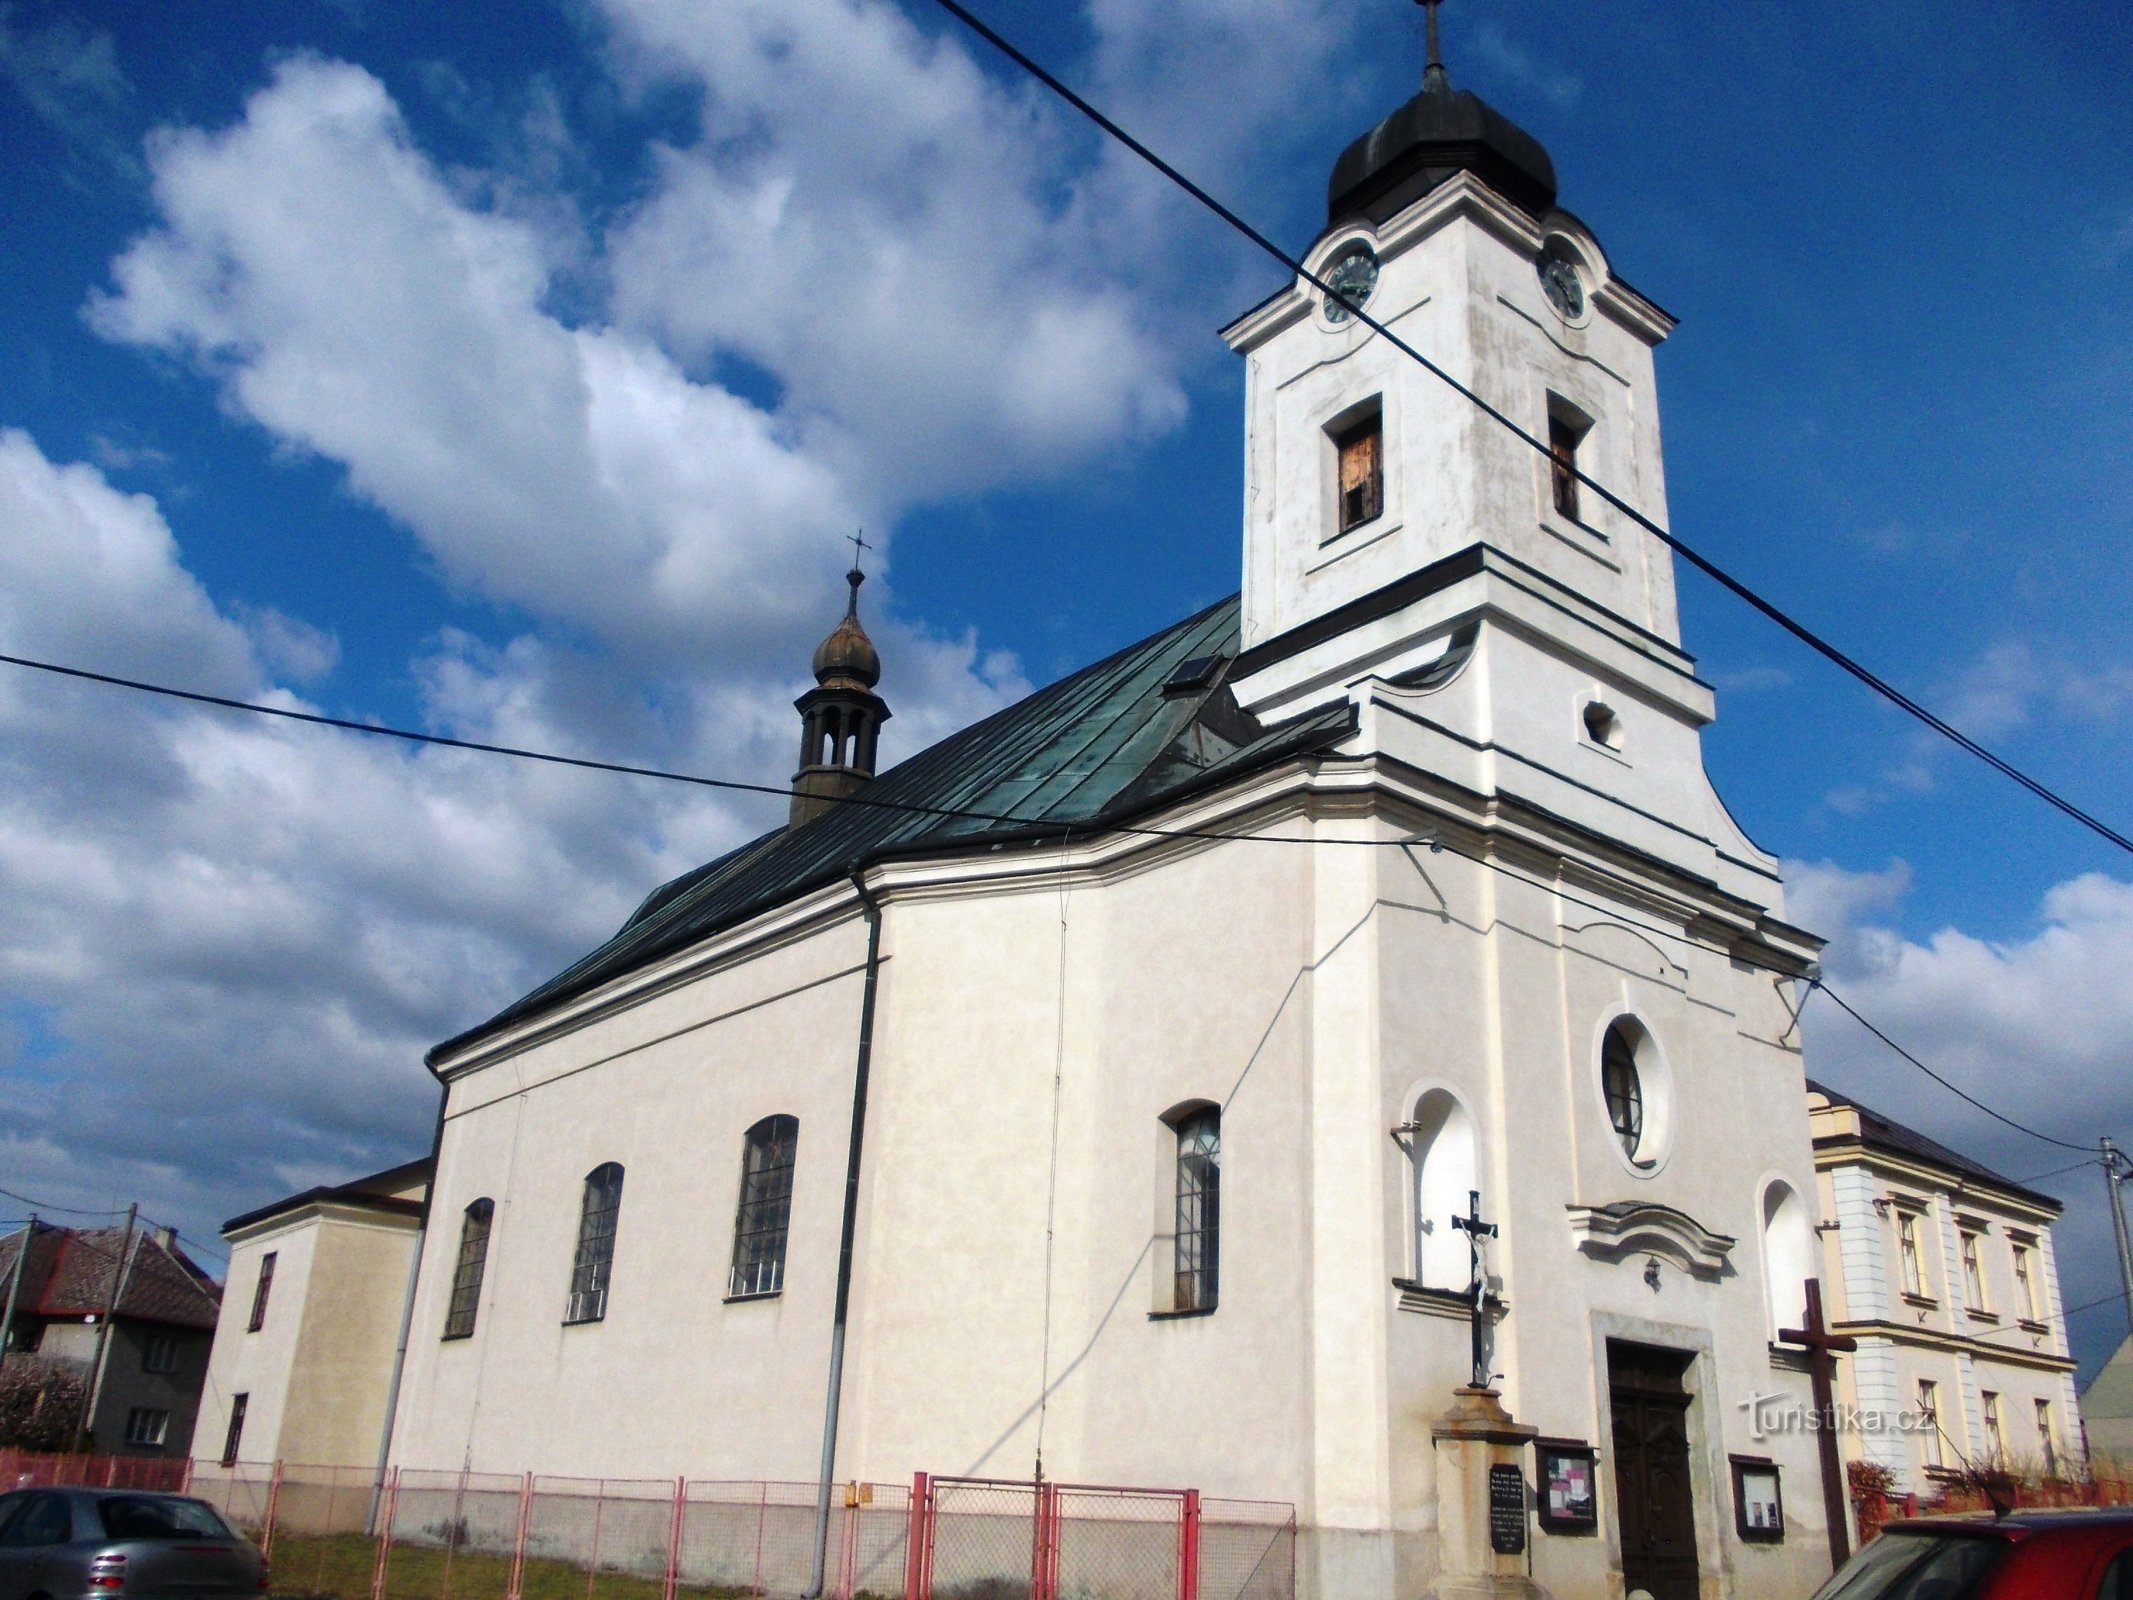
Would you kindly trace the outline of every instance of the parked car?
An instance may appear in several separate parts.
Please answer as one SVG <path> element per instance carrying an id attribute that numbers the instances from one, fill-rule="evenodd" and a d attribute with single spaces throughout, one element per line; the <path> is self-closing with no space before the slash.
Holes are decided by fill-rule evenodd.
<path id="1" fill-rule="evenodd" d="M 1814 1600 L 2133 1600 L 2133 1510 L 2022 1511 L 1997 1519 L 1986 1516 L 1906 1519 L 1890 1523 L 1819 1590 Z"/>
<path id="2" fill-rule="evenodd" d="M 33 1488 L 0 1495 L 0 1600 L 178 1600 L 257 1600 L 270 1584 L 267 1559 L 203 1501 L 178 1495 L 131 1490 Z"/>

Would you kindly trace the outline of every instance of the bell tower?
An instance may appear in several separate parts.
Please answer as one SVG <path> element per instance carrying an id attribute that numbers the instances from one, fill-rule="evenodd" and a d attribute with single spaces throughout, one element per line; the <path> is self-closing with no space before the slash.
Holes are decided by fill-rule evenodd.
<path id="1" fill-rule="evenodd" d="M 1299 278 L 1223 331 L 1247 365 L 1243 609 L 1244 665 L 1279 645 L 1350 637 L 1356 650 L 1328 670 L 1402 669 L 1398 631 L 1383 625 L 1393 599 L 1489 552 L 1672 647 L 1679 640 L 1670 552 L 1576 480 L 1582 471 L 1664 526 L 1666 514 L 1653 355 L 1674 320 L 1617 276 L 1590 230 L 1558 205 L 1553 163 L 1536 139 L 1452 78 L 1436 55 L 1434 34 L 1419 92 L 1343 150 L 1329 175 L 1327 225 L 1303 259 L 1330 294 Z M 1544 454 L 1444 380 L 1447 375 L 1548 449 Z M 1434 374 L 1364 322 L 1359 310 L 1437 366 Z"/>
<path id="2" fill-rule="evenodd" d="M 873 692 L 881 673 L 879 655 L 858 618 L 858 594 L 865 575 L 855 566 L 846 576 L 851 590 L 845 615 L 817 649 L 811 662 L 818 684 L 794 702 L 803 719 L 802 759 L 794 780 L 789 826 L 796 828 L 810 822 L 842 800 L 863 790 L 875 773 L 879 728 L 891 715 L 885 702 Z"/>

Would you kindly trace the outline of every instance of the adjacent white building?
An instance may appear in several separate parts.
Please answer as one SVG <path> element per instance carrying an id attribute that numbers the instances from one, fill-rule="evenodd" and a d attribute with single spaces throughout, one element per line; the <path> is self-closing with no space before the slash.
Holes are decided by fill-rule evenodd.
<path id="1" fill-rule="evenodd" d="M 1751 1433 L 1752 1396 L 1809 1403 L 1799 1364 L 1772 1347 L 1813 1269 L 1816 1184 L 1792 994 L 1818 943 L 1786 922 L 1777 862 L 1732 822 L 1700 762 L 1715 697 L 1680 642 L 1670 551 L 1577 475 L 1664 524 L 1667 513 L 1653 353 L 1674 325 L 1556 200 L 1552 166 L 1532 139 L 1441 76 L 1341 156 L 1309 267 L 1508 420 L 1508 428 L 1301 279 L 1225 330 L 1246 368 L 1243 592 L 874 777 L 880 667 L 853 605 L 816 660 L 793 823 L 656 891 L 609 943 L 523 1001 L 431 1053 L 446 1099 L 391 1453 L 408 1467 L 619 1476 L 816 1477 L 834 1335 L 843 1337 L 833 1477 L 897 1481 L 921 1470 L 1183 1485 L 1299 1506 L 1306 1594 L 1391 1597 L 1423 1590 L 1435 1568 L 1432 1423 L 1469 1375 L 1467 1197 L 1490 1222 L 1488 1373 L 1561 1464 L 1591 1454 L 1596 1501 L 1580 1506 L 1574 1469 L 1539 1498 L 1572 1514 L 1534 1533 L 1532 1573 L 1555 1596 L 1799 1596 L 1829 1564 L 1812 1436 Z"/>
<path id="2" fill-rule="evenodd" d="M 425 1158 L 339 1185 L 313 1187 L 231 1219 L 222 1228 L 231 1254 L 191 1454 L 202 1462 L 284 1462 L 310 1466 L 373 1467 L 379 1457 L 430 1164 Z"/>
<path id="3" fill-rule="evenodd" d="M 1830 1319 L 1860 1347 L 1840 1368 L 1843 1401 L 1857 1408 L 1858 1425 L 1840 1434 L 1847 1458 L 1874 1461 L 1892 1472 L 1898 1492 L 1927 1494 L 1970 1466 L 2001 1466 L 2048 1476 L 2077 1476 L 2086 1460 L 2051 1227 L 2064 1209 L 2058 1200 L 2021 1186 L 1820 1083 L 1809 1083 L 1823 1264 Z"/>

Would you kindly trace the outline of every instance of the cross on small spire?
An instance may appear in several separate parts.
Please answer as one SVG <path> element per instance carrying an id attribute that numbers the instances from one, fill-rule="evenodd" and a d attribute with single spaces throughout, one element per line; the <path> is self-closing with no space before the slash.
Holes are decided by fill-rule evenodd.
<path id="1" fill-rule="evenodd" d="M 1438 9 L 1443 0 L 1415 0 L 1425 8 L 1427 27 L 1427 61 L 1423 77 L 1423 87 L 1427 90 L 1448 88 L 1448 76 L 1441 58 Z"/>
<path id="2" fill-rule="evenodd" d="M 1453 1229 L 1468 1234 L 1470 1247 L 1470 1320 L 1472 1388 L 1487 1389 L 1490 1381 L 1489 1363 L 1484 1354 L 1484 1311 L 1486 1280 L 1483 1264 L 1481 1240 L 1498 1236 L 1498 1225 L 1482 1222 L 1479 1210 L 1479 1191 L 1470 1191 L 1468 1214 L 1450 1218 Z"/>
<path id="3" fill-rule="evenodd" d="M 863 551 L 876 548 L 863 539 L 863 529 L 850 536 L 846 536 L 846 542 L 854 543 L 855 549 L 853 568 L 854 572 L 862 570 Z"/>

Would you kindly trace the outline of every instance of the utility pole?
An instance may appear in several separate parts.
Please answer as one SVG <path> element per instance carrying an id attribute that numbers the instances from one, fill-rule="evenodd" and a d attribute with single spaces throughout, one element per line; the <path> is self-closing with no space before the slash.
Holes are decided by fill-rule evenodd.
<path id="1" fill-rule="evenodd" d="M 0 1367 L 4 1367 L 12 1334 L 12 1320 L 19 1297 L 27 1256 L 34 1241 L 39 1223 L 37 1216 L 33 1211 L 29 1217 L 16 1258 L 6 1297 L 4 1310 L 0 1310 Z"/>
<path id="2" fill-rule="evenodd" d="M 131 1265 L 138 1210 L 137 1202 L 129 1206 L 124 1240 L 115 1265 L 105 1314 L 99 1327 L 92 1379 L 77 1437 L 77 1449 L 89 1443 L 108 1360 L 111 1328 Z"/>
<path id="3" fill-rule="evenodd" d="M 2107 1194 L 2116 1245 L 2129 1334 L 2133 1334 L 2133 1244 L 2129 1244 L 2128 1225 L 2118 1189 L 2127 1175 L 2122 1171 L 2126 1158 L 2121 1155 L 2110 1136 L 2101 1138 L 2102 1162 L 2106 1177 Z"/>

